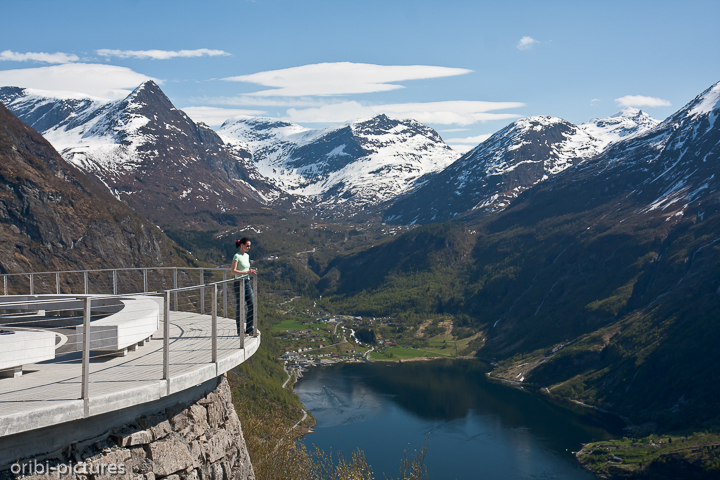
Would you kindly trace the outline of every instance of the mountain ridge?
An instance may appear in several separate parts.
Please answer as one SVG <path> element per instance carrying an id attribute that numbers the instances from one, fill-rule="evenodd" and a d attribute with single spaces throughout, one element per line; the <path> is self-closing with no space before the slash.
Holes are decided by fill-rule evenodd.
<path id="1" fill-rule="evenodd" d="M 285 121 L 241 118 L 224 123 L 217 133 L 228 143 L 248 146 L 261 173 L 270 177 L 290 193 L 306 199 L 320 217 L 340 217 L 362 211 L 376 211 L 378 206 L 404 192 L 422 177 L 438 171 L 460 155 L 446 145 L 435 131 L 413 120 L 396 120 L 381 114 L 373 117 L 317 130 L 310 130 Z"/>
<path id="2" fill-rule="evenodd" d="M 65 100 L 27 99 L 13 98 L 9 103 L 23 119 L 44 125 L 45 118 L 35 115 L 40 104 L 45 110 L 65 112 L 73 106 L 81 110 L 67 114 L 53 127 L 44 132 L 53 144 L 64 147 L 60 154 L 80 169 L 91 174 L 116 196 L 160 225 L 178 221 L 198 225 L 204 221 L 192 217 L 206 213 L 212 218 L 231 212 L 254 211 L 263 208 L 270 198 L 278 199 L 283 195 L 259 174 L 250 160 L 250 153 L 237 148 L 229 149 L 213 130 L 202 124 L 197 124 L 174 105 L 154 82 L 146 81 L 125 98 L 117 101 L 73 104 Z M 6 88 L 0 89 L 4 99 L 19 91 Z"/>
<path id="3" fill-rule="evenodd" d="M 192 259 L 158 229 L 127 206 L 117 200 L 77 169 L 65 161 L 42 136 L 26 125 L 0 104 L 0 221 L 1 250 L 0 267 L 3 273 L 34 271 L 73 270 L 84 268 L 130 267 L 160 265 L 187 265 Z"/>
<path id="4" fill-rule="evenodd" d="M 456 327 L 482 336 L 475 346 L 479 357 L 499 363 L 492 376 L 563 398 L 612 411 L 649 430 L 698 429 L 720 427 L 717 383 L 707 380 L 719 378 L 720 258 L 720 147 L 720 82 L 706 90 L 668 119 L 649 130 L 613 143 L 605 151 L 524 191 L 503 211 L 458 222 L 419 226 L 411 232 L 362 252 L 354 252 L 333 262 L 321 273 L 323 301 L 367 316 L 453 316 Z"/>
<path id="5" fill-rule="evenodd" d="M 615 141 L 633 136 L 653 128 L 658 122 L 637 110 L 627 110 L 606 119 L 595 119 L 578 126 L 557 117 L 545 116 L 536 116 L 519 119 L 494 134 L 416 190 L 391 205 L 384 213 L 384 221 L 391 223 L 428 223 L 447 221 L 475 213 L 492 212 L 504 209 L 522 192 L 575 165 L 583 162 L 599 154 Z"/>

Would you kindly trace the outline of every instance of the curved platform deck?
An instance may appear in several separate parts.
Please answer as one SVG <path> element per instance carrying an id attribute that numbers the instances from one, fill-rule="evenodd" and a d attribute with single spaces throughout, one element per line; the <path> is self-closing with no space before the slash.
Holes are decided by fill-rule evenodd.
<path id="1" fill-rule="evenodd" d="M 101 357 L 90 361 L 89 399 L 80 399 L 82 368 L 81 352 L 30 366 L 22 377 L 0 379 L 0 437 L 94 416 L 153 401 L 200 384 L 218 376 L 245 361 L 256 352 L 260 344 L 260 338 L 245 338 L 245 349 L 240 349 L 240 339 L 235 334 L 235 320 L 218 317 L 217 363 L 212 362 L 211 316 L 192 313 L 170 312 L 169 380 L 163 380 L 163 346 L 162 329 L 154 334 L 152 340 L 123 357 Z"/>

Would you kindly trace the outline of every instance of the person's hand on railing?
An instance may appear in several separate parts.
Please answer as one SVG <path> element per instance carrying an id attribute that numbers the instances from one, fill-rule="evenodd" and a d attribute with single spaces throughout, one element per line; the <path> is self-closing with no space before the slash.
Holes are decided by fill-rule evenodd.
<path id="1" fill-rule="evenodd" d="M 257 269 L 253 269 L 251 268 L 248 272 L 248 273 L 253 274 L 257 274 Z"/>

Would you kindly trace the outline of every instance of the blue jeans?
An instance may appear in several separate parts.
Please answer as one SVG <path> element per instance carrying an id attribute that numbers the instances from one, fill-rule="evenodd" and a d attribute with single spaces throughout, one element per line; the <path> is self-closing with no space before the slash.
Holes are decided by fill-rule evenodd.
<path id="1" fill-rule="evenodd" d="M 241 298 L 240 294 L 241 290 L 241 284 L 244 284 L 244 292 L 246 308 L 246 317 L 245 333 L 251 335 L 254 333 L 254 298 L 252 284 L 249 279 L 236 279 L 233 284 L 233 290 L 236 302 L 235 315 L 237 330 L 237 335 L 241 334 L 240 316 L 241 310 Z"/>

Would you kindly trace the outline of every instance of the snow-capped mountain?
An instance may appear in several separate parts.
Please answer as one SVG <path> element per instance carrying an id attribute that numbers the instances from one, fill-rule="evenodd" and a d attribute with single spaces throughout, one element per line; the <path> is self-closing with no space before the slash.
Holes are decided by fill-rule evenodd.
<path id="1" fill-rule="evenodd" d="M 592 136 L 603 141 L 608 144 L 627 138 L 646 131 L 657 126 L 660 122 L 638 109 L 629 107 L 624 109 L 620 112 L 607 118 L 593 119 L 578 126 Z"/>
<path id="2" fill-rule="evenodd" d="M 294 124 L 270 119 L 244 118 L 234 119 L 225 123 L 217 132 L 225 142 L 251 151 L 260 173 L 272 179 L 285 191 L 306 199 L 320 216 L 350 215 L 369 210 L 411 189 L 424 176 L 440 171 L 459 157 L 433 129 L 413 120 L 394 120 L 382 114 L 369 119 L 317 130 L 309 130 Z"/>
<path id="3" fill-rule="evenodd" d="M 123 100 L 109 102 L 96 99 L 44 97 L 34 91 L 9 87 L 0 89 L 0 99 L 22 120 L 40 131 L 68 161 L 100 180 L 113 194 L 158 223 L 167 223 L 169 215 L 181 212 L 187 213 L 205 210 L 218 213 L 240 209 L 255 208 L 280 195 L 258 172 L 248 151 L 238 147 L 228 148 L 213 130 L 203 124 L 196 124 L 183 112 L 175 107 L 154 82 L 146 81 Z"/>
<path id="4" fill-rule="evenodd" d="M 582 125 L 578 126 L 557 117 L 537 116 L 520 119 L 499 131 L 406 197 L 393 204 L 385 213 L 385 221 L 405 224 L 443 222 L 476 210 L 496 211 L 507 207 L 520 193 L 576 164 L 581 163 L 599 154 L 612 142 L 637 135 L 655 126 L 658 122 L 640 111 L 628 109 L 606 119 L 594 119 Z"/>
<path id="5" fill-rule="evenodd" d="M 275 165 L 282 162 L 282 158 L 297 144 L 304 135 L 313 131 L 296 124 L 280 120 L 258 117 L 246 117 L 240 116 L 223 123 L 218 133 L 227 144 L 239 146 L 250 151 L 258 164 L 259 169 L 267 165 Z M 263 174 L 269 175 L 261 170 Z M 260 159 L 265 160 L 260 163 Z"/>
<path id="6" fill-rule="evenodd" d="M 23 122 L 31 126 L 38 132 L 47 132 L 51 130 L 71 130 L 101 114 L 112 102 L 105 99 L 96 98 L 70 92 L 58 92 L 16 87 L 0 87 L 0 101 L 9 109 L 21 118 Z"/>
<path id="7" fill-rule="evenodd" d="M 720 210 L 717 199 L 720 195 L 720 124 L 717 120 L 720 115 L 720 81 L 699 95 L 677 112 L 649 131 L 610 145 L 600 156 L 580 166 L 572 178 L 578 183 L 596 185 L 597 197 L 622 193 L 626 200 L 636 205 L 640 212 L 662 211 L 669 215 L 681 217 L 691 204 L 698 209 L 697 215 L 701 222 L 704 215 Z"/>

